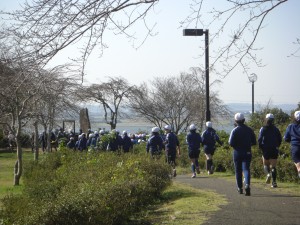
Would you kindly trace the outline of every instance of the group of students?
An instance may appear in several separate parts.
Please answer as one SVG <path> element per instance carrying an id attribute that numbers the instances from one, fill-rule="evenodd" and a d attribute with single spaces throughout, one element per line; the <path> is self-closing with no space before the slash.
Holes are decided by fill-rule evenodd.
<path id="1" fill-rule="evenodd" d="M 99 144 L 102 138 L 106 134 L 104 130 L 99 130 L 101 131 L 88 132 L 88 134 L 82 133 L 78 136 L 78 140 L 75 140 L 75 136 L 71 136 L 69 142 L 67 143 L 67 147 L 74 150 L 84 151 L 85 150 L 92 149 L 96 150 L 99 148 Z M 119 151 L 128 152 L 132 147 L 134 143 L 130 137 L 128 135 L 127 131 L 123 131 L 123 135 L 121 136 L 118 130 L 112 130 L 111 134 L 111 138 L 107 140 L 107 143 L 102 143 L 101 150 L 115 151 Z"/>
<path id="2" fill-rule="evenodd" d="M 253 130 L 245 124 L 245 116 L 241 113 L 236 113 L 234 117 L 235 122 L 235 126 L 230 134 L 228 142 L 233 149 L 233 158 L 235 170 L 235 176 L 238 193 L 243 194 L 245 189 L 245 195 L 250 197 L 250 165 L 252 158 L 251 147 L 258 142 L 259 148 L 262 152 L 263 165 L 266 176 L 266 183 L 271 183 L 271 187 L 276 188 L 277 184 L 276 180 L 277 174 L 276 166 L 279 153 L 279 147 L 282 142 L 282 136 L 279 130 L 274 123 L 274 114 L 268 113 L 265 118 L 266 124 L 260 128 L 257 142 L 256 136 Z M 212 127 L 212 123 L 208 120 L 205 131 L 201 134 L 197 133 L 197 128 L 193 123 L 189 127 L 189 132 L 186 137 L 186 142 L 188 145 L 188 155 L 191 161 L 192 178 L 195 178 L 200 172 L 198 159 L 199 159 L 201 145 L 203 145 L 204 152 L 206 157 L 206 168 L 208 174 L 212 174 L 214 170 L 212 157 L 216 148 L 216 143 L 223 144 L 216 132 Z M 146 150 L 154 157 L 160 154 L 164 144 L 167 160 L 173 167 L 173 175 L 176 176 L 175 162 L 177 149 L 178 156 L 180 156 L 180 148 L 178 138 L 172 131 L 170 125 L 164 127 L 166 134 L 164 141 L 160 136 L 158 127 L 152 128 L 152 135 L 148 140 Z M 283 140 L 291 143 L 291 153 L 292 159 L 297 169 L 299 178 L 300 178 L 300 111 L 296 111 L 294 114 L 295 121 L 291 124 L 289 124 L 284 135 Z"/>
<path id="3" fill-rule="evenodd" d="M 194 124 L 189 126 L 189 132 L 186 137 L 186 141 L 188 145 L 189 155 L 191 162 L 192 171 L 193 173 L 192 178 L 196 178 L 196 171 L 199 175 L 200 172 L 199 163 L 198 161 L 200 153 L 200 148 L 201 144 L 203 145 L 206 158 L 206 168 L 209 174 L 213 174 L 213 162 L 212 157 L 216 148 L 215 146 L 216 142 L 223 144 L 220 139 L 216 132 L 212 127 L 212 122 L 206 122 L 207 129 L 201 135 L 196 132 L 197 128 Z M 146 152 L 150 153 L 151 157 L 155 157 L 160 155 L 163 148 L 165 148 L 166 160 L 173 168 L 173 176 L 176 177 L 176 167 L 175 169 L 176 161 L 176 152 L 180 157 L 180 144 L 176 134 L 173 133 L 170 125 L 166 125 L 164 128 L 165 132 L 165 137 L 161 139 L 160 130 L 158 127 L 152 127 L 152 136 L 148 139 L 146 147 Z"/>
<path id="4" fill-rule="evenodd" d="M 244 124 L 245 120 L 243 113 L 237 113 L 235 116 L 236 127 L 231 132 L 229 139 L 229 143 L 233 148 L 233 157 L 235 168 L 235 172 L 237 188 L 239 193 L 243 195 L 243 184 L 244 182 L 245 193 L 246 197 L 251 195 L 250 188 L 250 165 L 252 157 L 251 150 L 251 146 L 256 145 L 256 138 L 252 129 Z M 272 179 L 271 187 L 276 188 L 277 184 L 276 180 L 277 174 L 276 166 L 279 153 L 279 147 L 282 142 L 282 136 L 278 128 L 274 124 L 274 114 L 268 113 L 265 118 L 266 124 L 259 130 L 258 141 L 259 148 L 262 152 L 262 155 L 264 170 L 266 174 L 266 183 L 270 183 Z M 291 153 L 292 159 L 297 169 L 299 178 L 300 178 L 300 111 L 296 111 L 294 114 L 294 122 L 288 125 L 284 135 L 283 140 L 291 143 Z"/>

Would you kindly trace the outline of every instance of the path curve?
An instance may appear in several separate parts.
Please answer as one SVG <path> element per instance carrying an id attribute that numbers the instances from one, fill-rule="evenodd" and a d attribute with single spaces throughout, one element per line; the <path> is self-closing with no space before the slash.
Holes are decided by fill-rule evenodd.
<path id="1" fill-rule="evenodd" d="M 236 190 L 235 183 L 232 181 L 212 176 L 206 176 L 202 174 L 194 179 L 187 175 L 179 175 L 175 178 L 175 182 L 177 182 L 190 185 L 195 188 L 211 190 L 225 196 L 229 203 L 229 204 L 220 207 L 221 209 L 212 215 L 212 217 L 204 224 L 206 225 L 210 224 L 219 225 L 300 225 L 300 196 L 296 196 L 280 193 L 276 193 L 260 188 L 252 186 L 251 189 L 251 196 L 240 195 Z"/>

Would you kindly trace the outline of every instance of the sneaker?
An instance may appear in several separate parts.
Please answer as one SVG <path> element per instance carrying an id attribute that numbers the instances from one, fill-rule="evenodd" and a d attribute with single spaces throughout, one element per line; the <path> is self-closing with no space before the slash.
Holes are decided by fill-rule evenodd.
<path id="1" fill-rule="evenodd" d="M 250 196 L 251 195 L 250 191 L 250 187 L 247 185 L 246 184 L 245 191 L 245 196 Z"/>
<path id="2" fill-rule="evenodd" d="M 269 174 L 271 173 L 267 174 L 266 180 L 266 184 L 270 184 L 271 178 L 271 174 Z"/>
<path id="3" fill-rule="evenodd" d="M 176 177 L 177 173 L 176 175 L 176 169 L 173 169 L 173 177 Z"/>
<path id="4" fill-rule="evenodd" d="M 237 190 L 239 194 L 243 194 L 243 189 L 242 188 L 238 188 Z"/>
<path id="5" fill-rule="evenodd" d="M 197 174 L 200 174 L 200 170 L 199 167 L 196 167 Z"/>
<path id="6" fill-rule="evenodd" d="M 271 186 L 273 188 L 277 188 L 278 187 L 276 182 L 273 182 Z"/>
<path id="7" fill-rule="evenodd" d="M 196 173 L 193 173 L 192 177 L 190 178 L 195 178 L 196 177 Z"/>

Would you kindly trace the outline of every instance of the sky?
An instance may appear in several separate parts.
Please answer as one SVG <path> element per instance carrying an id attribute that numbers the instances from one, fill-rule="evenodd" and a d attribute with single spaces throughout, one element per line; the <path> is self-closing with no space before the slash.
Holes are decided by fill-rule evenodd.
<path id="1" fill-rule="evenodd" d="M 148 24 L 156 24 L 155 29 L 156 35 L 147 39 L 138 49 L 133 48 L 131 43 L 124 37 L 108 33 L 104 35 L 104 40 L 108 47 L 100 58 L 97 52 L 91 56 L 87 64 L 85 83 L 95 83 L 104 81 L 109 76 L 125 77 L 130 84 L 138 84 L 151 81 L 153 77 L 172 76 L 178 75 L 182 72 L 188 72 L 191 67 L 204 67 L 205 60 L 201 51 L 204 44 L 204 37 L 184 37 L 179 22 L 185 19 L 190 12 L 189 4 L 190 0 L 162 0 L 149 15 Z M 279 104 L 296 104 L 300 102 L 299 86 L 300 82 L 300 57 L 287 57 L 299 47 L 293 43 L 300 37 L 299 14 L 300 0 L 290 0 L 270 13 L 264 23 L 264 28 L 258 36 L 256 46 L 262 48 L 256 55 L 262 59 L 264 67 L 251 66 L 250 71 L 256 74 L 258 78 L 254 84 L 255 104 L 264 105 L 270 101 L 275 106 Z M 223 79 L 210 72 L 210 80 L 219 79 L 223 82 L 210 90 L 218 93 L 221 100 L 225 103 L 252 103 L 252 87 L 247 76 L 239 70 L 235 70 Z M 77 48 L 70 48 L 56 57 L 49 65 L 53 66 L 65 62 L 69 56 L 76 54 Z M 23 0 L 12 0 L 8 1 L 0 1 L 0 9 L 10 10 L 18 8 L 18 2 L 22 4 Z M 209 0 L 210 4 L 222 4 L 222 0 Z M 210 51 L 214 51 L 214 43 L 210 43 Z M 214 32 L 217 27 L 209 27 L 210 32 Z M 138 36 L 140 27 L 136 26 Z M 228 37 L 232 30 L 228 29 Z"/>

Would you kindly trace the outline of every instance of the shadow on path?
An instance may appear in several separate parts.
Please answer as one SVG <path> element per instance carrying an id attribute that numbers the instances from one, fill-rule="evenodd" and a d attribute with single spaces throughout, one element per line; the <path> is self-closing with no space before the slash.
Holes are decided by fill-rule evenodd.
<path id="1" fill-rule="evenodd" d="M 227 225 L 300 225 L 300 197 L 286 194 L 277 194 L 270 191 L 255 187 L 251 187 L 251 196 L 247 196 L 237 193 L 235 182 L 230 181 L 212 176 L 210 177 L 203 175 L 194 179 L 187 175 L 178 175 L 174 181 L 179 183 L 188 184 L 195 188 L 206 189 L 212 190 L 224 196 L 228 199 L 229 204 L 219 207 L 222 209 L 213 214 L 212 217 L 204 224 Z"/>

